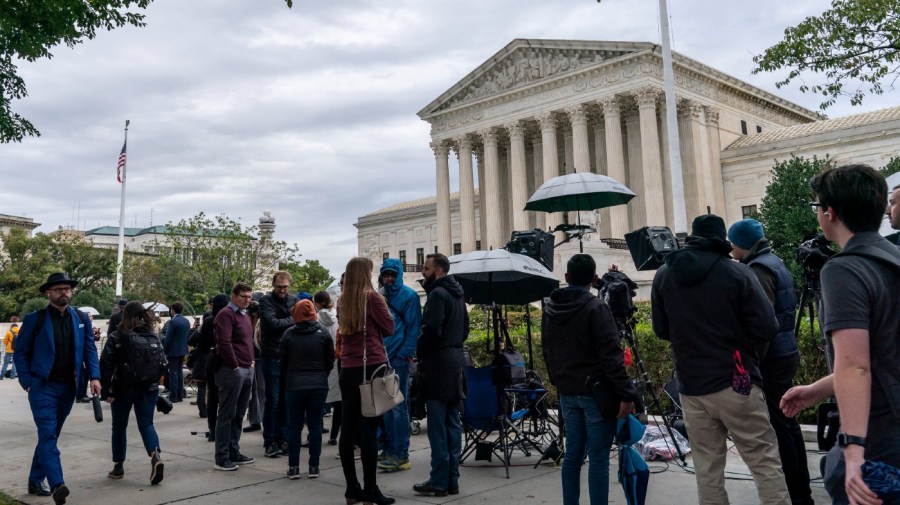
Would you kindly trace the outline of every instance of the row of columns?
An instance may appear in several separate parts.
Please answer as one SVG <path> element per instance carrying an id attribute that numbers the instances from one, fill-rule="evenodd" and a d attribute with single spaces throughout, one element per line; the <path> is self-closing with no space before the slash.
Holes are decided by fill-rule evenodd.
<path id="1" fill-rule="evenodd" d="M 564 221 L 562 214 L 533 213 L 531 217 L 522 210 L 529 196 L 529 186 L 536 190 L 544 181 L 560 175 L 558 134 L 560 114 L 550 111 L 527 118 L 537 123 L 539 133 L 531 138 L 532 173 L 527 170 L 526 120 L 519 120 L 454 138 L 452 146 L 459 158 L 460 237 L 462 252 L 475 251 L 477 226 L 484 250 L 504 246 L 509 237 L 503 235 L 504 229 L 523 230 L 533 227 L 552 229 Z M 651 86 L 632 91 L 629 96 L 637 106 L 637 113 L 625 116 L 625 137 L 622 126 L 622 96 L 610 96 L 594 101 L 603 117 L 593 124 L 596 167 L 591 165 L 588 109 L 582 104 L 564 110 L 567 120 L 563 143 L 567 173 L 593 171 L 604 174 L 628 186 L 639 196 L 628 205 L 601 210 L 601 233 L 603 237 L 623 237 L 630 229 L 649 224 L 664 224 L 670 222 L 673 215 L 668 166 L 664 166 L 660 139 L 667 143 L 665 121 L 658 121 L 657 104 L 662 91 Z M 715 212 L 723 195 L 718 156 L 717 113 L 702 105 L 683 101 L 679 122 L 688 216 L 694 216 L 707 211 L 700 206 L 710 205 Z M 452 251 L 449 174 L 449 142 L 432 143 L 436 160 L 438 244 L 439 251 Z M 473 155 L 477 162 L 481 208 L 481 223 L 475 223 Z M 508 132 L 508 174 L 501 174 L 500 128 Z M 701 124 L 700 116 L 705 107 L 709 129 Z"/>

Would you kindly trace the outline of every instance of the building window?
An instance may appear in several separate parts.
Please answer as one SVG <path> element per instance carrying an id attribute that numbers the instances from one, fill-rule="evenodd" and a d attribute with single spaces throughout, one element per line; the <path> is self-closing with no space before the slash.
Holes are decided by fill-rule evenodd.
<path id="1" fill-rule="evenodd" d="M 400 250 L 399 253 L 399 259 L 401 263 L 401 264 L 405 265 L 406 263 L 406 251 L 404 250 Z"/>
<path id="2" fill-rule="evenodd" d="M 758 133 L 762 133 L 762 127 L 759 125 L 757 125 L 756 128 L 756 132 Z"/>
<path id="3" fill-rule="evenodd" d="M 460 254 L 462 253 L 461 248 L 461 243 L 454 243 L 453 246 L 453 254 L 456 255 Z"/>
<path id="4" fill-rule="evenodd" d="M 417 248 L 416 251 L 416 264 L 419 265 L 424 265 L 424 259 L 425 261 L 424 252 L 424 248 Z"/>
<path id="5" fill-rule="evenodd" d="M 479 240 L 477 240 L 475 245 L 475 249 L 478 251 L 482 250 L 481 241 Z"/>
<path id="6" fill-rule="evenodd" d="M 744 219 L 752 218 L 756 218 L 758 214 L 756 205 L 750 205 L 746 206 L 742 206 L 742 215 Z"/>
<path id="7" fill-rule="evenodd" d="M 389 252 L 384 252 L 382 256 L 382 260 L 385 261 L 388 259 L 389 259 Z"/>
<path id="8" fill-rule="evenodd" d="M 748 126 L 746 121 L 745 120 L 741 120 L 740 125 L 741 123 L 741 132 L 743 135 L 747 135 L 748 133 Z"/>

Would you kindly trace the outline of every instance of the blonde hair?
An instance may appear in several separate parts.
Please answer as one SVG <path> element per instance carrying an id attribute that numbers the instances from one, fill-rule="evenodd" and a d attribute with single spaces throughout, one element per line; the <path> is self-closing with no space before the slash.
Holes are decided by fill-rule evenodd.
<path id="1" fill-rule="evenodd" d="M 375 292 L 371 282 L 371 277 L 373 270 L 373 264 L 370 259 L 363 257 L 353 257 L 346 266 L 342 290 L 338 303 L 338 308 L 340 312 L 339 323 L 339 332 L 344 335 L 350 335 L 361 332 L 365 324 L 366 306 L 369 293 Z"/>

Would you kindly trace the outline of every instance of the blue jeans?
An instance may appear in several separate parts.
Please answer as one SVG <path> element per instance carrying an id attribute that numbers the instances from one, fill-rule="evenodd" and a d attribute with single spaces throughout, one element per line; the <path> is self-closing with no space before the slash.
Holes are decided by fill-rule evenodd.
<path id="1" fill-rule="evenodd" d="M 123 463 L 126 458 L 127 439 L 126 435 L 130 412 L 134 410 L 139 432 L 148 456 L 159 449 L 159 439 L 153 424 L 153 418 L 159 391 L 155 386 L 153 389 L 142 392 L 135 392 L 114 397 L 114 401 L 110 405 L 112 417 L 112 455 L 114 463 Z"/>
<path id="2" fill-rule="evenodd" d="M 446 490 L 459 488 L 459 469 L 462 440 L 462 431 L 460 415 L 457 401 L 426 400 L 427 418 L 427 432 L 431 450 L 431 469 L 429 481 L 434 487 Z"/>
<path id="3" fill-rule="evenodd" d="M 386 454 L 402 460 L 407 459 L 410 440 L 410 435 L 408 399 L 409 363 L 408 359 L 392 359 L 391 364 L 400 379 L 400 389 L 405 399 L 398 405 L 384 414 L 383 418 L 386 442 L 384 448 Z"/>
<path id="4" fill-rule="evenodd" d="M 176 401 L 183 400 L 184 386 L 182 366 L 183 368 L 184 356 L 167 356 L 168 366 L 168 381 L 167 385 L 168 389 L 168 399 L 171 401 Z"/>
<path id="5" fill-rule="evenodd" d="M 72 408 L 75 398 L 75 385 L 73 380 L 68 385 L 49 381 L 35 376 L 32 381 L 28 396 L 30 406 L 38 433 L 38 441 L 34 454 L 28 480 L 39 484 L 46 478 L 51 489 L 64 482 L 59 450 L 57 446 L 57 442 L 63 425 Z"/>
<path id="6" fill-rule="evenodd" d="M 268 445 L 272 443 L 280 444 L 284 442 L 287 437 L 285 426 L 285 410 L 280 400 L 281 396 L 281 370 L 280 361 L 273 357 L 260 357 L 258 363 L 263 366 L 262 371 L 265 383 L 265 400 L 262 421 L 264 445 Z"/>
<path id="7" fill-rule="evenodd" d="M 2 371 L 0 371 L 0 379 L 2 379 L 5 375 L 9 366 L 11 365 L 10 378 L 15 378 L 17 377 L 15 365 L 13 360 L 14 354 L 10 352 L 6 352 L 3 359 Z"/>
<path id="8" fill-rule="evenodd" d="M 324 405 L 328 389 L 309 389 L 307 390 L 285 391 L 285 405 L 287 412 L 288 451 L 289 467 L 299 466 L 301 439 L 301 432 L 305 421 L 308 428 L 309 454 L 309 467 L 318 466 L 321 453 Z"/>
<path id="9" fill-rule="evenodd" d="M 564 505 L 579 505 L 581 470 L 586 453 L 589 459 L 588 484 L 591 505 L 608 504 L 609 478 L 609 455 L 616 429 L 616 419 L 604 419 L 600 413 L 599 405 L 594 397 L 589 395 L 575 395 L 559 394 L 560 403 L 565 423 L 566 450 L 561 471 L 563 498 Z"/>

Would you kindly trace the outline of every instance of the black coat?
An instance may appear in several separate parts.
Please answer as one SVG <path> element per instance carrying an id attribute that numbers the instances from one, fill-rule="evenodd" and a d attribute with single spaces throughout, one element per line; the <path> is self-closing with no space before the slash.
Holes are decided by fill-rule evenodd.
<path id="1" fill-rule="evenodd" d="M 327 377 L 334 365 L 334 342 L 329 333 L 316 321 L 309 321 L 296 324 L 286 331 L 279 342 L 279 355 L 285 390 L 322 389 L 328 389 Z"/>
<path id="2" fill-rule="evenodd" d="M 286 330 L 295 324 L 291 315 L 291 309 L 298 299 L 295 295 L 287 294 L 284 300 L 279 300 L 274 294 L 270 293 L 259 299 L 259 343 L 261 356 L 268 357 L 277 357 L 279 341 Z"/>
<path id="3" fill-rule="evenodd" d="M 116 370 L 124 361 L 121 338 L 117 330 L 109 335 L 102 350 L 99 362 L 100 366 L 100 378 L 102 387 L 101 398 L 105 400 L 110 397 L 116 398 L 124 395 L 137 394 L 150 390 L 158 389 L 158 382 L 138 387 L 126 381 L 121 380 L 117 377 Z M 165 352 L 161 340 L 159 346 L 161 374 L 167 363 Z M 146 326 L 142 326 L 133 330 L 144 335 L 150 335 L 158 339 L 155 333 Z"/>
<path id="4" fill-rule="evenodd" d="M 469 319 L 464 301 L 462 288 L 450 274 L 425 285 L 427 297 L 423 312 L 422 332 L 417 345 L 417 356 L 419 360 L 419 370 L 423 380 L 425 398 L 429 400 L 448 401 L 455 401 L 460 399 L 465 387 L 465 376 L 464 371 L 466 364 L 462 346 L 469 334 Z"/>

